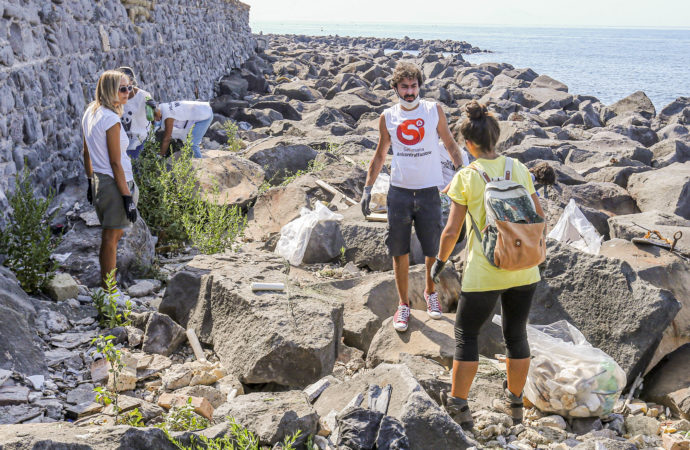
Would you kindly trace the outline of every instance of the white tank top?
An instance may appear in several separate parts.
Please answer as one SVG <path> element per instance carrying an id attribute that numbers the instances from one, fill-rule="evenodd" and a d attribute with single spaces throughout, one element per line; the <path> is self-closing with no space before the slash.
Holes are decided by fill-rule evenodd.
<path id="1" fill-rule="evenodd" d="M 439 144 L 439 138 L 437 127 L 439 119 L 436 103 L 425 100 L 421 100 L 418 107 L 410 111 L 403 110 L 399 103 L 383 112 L 387 129 L 390 135 L 393 154 L 391 172 L 391 185 L 409 189 L 420 189 L 439 186 L 443 181 L 440 152 L 445 151 Z"/>

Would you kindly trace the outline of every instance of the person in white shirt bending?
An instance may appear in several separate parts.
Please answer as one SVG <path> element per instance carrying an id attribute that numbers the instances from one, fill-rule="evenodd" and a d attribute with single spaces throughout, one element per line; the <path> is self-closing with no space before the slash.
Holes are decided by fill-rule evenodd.
<path id="1" fill-rule="evenodd" d="M 156 108 L 155 101 L 150 93 L 138 87 L 138 81 L 132 68 L 123 66 L 116 69 L 128 76 L 133 89 L 129 94 L 128 101 L 124 106 L 121 122 L 124 129 L 129 139 L 129 145 L 127 149 L 127 153 L 131 159 L 136 159 L 143 148 L 143 144 L 147 137 L 150 123 L 153 119 L 153 112 Z"/>
<path id="2" fill-rule="evenodd" d="M 410 238 L 413 223 L 425 257 L 426 269 L 426 283 L 424 295 L 427 305 L 427 312 L 433 319 L 440 319 L 442 314 L 438 297 L 430 273 L 438 248 L 442 225 L 439 189 L 444 183 L 440 152 L 448 152 L 455 167 L 461 166 L 462 161 L 458 146 L 451 134 L 444 112 L 437 103 L 420 99 L 419 93 L 423 81 L 421 71 L 416 65 L 401 61 L 395 68 L 391 82 L 400 102 L 381 113 L 379 124 L 379 139 L 375 154 L 370 163 L 361 202 L 362 211 L 365 216 L 370 214 L 371 189 L 385 161 L 388 150 L 392 145 L 391 180 L 387 199 L 388 211 L 388 224 L 386 243 L 392 257 L 399 302 L 393 321 L 394 328 L 401 332 L 407 330 L 410 311 L 408 293 Z M 440 140 L 445 145 L 445 149 L 439 144 Z"/>
<path id="3" fill-rule="evenodd" d="M 213 118 L 213 112 L 209 102 L 189 101 L 177 101 L 168 103 L 161 103 L 155 111 L 155 121 L 161 121 L 164 132 L 161 144 L 160 154 L 166 156 L 172 138 L 179 139 L 185 142 L 191 130 L 191 142 L 193 154 L 195 158 L 203 158 L 200 149 L 200 144 L 202 139 L 209 127 Z"/>
<path id="4" fill-rule="evenodd" d="M 100 75 L 96 88 L 94 101 L 89 105 L 82 119 L 84 164 L 88 182 L 87 201 L 93 203 L 102 228 L 102 237 L 99 258 L 101 273 L 101 284 L 104 288 L 106 276 L 116 268 L 117 247 L 125 229 L 137 220 L 137 210 L 138 190 L 134 182 L 131 160 L 124 150 L 128 148 L 129 140 L 120 121 L 124 106 L 127 102 L 132 88 L 128 77 L 119 71 L 109 70 Z"/>

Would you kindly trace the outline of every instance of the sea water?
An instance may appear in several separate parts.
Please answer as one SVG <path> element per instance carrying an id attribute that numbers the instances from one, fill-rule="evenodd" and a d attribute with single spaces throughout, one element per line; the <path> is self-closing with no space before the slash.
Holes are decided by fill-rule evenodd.
<path id="1" fill-rule="evenodd" d="M 505 62 L 519 68 L 529 67 L 539 74 L 546 74 L 568 85 L 570 93 L 592 95 L 606 104 L 611 104 L 638 90 L 643 90 L 659 110 L 680 96 L 690 96 L 690 29 L 608 28 L 538 28 L 501 26 L 366 24 L 345 24 L 302 22 L 255 22 L 251 24 L 253 32 L 320 35 L 361 36 L 451 40 L 466 41 L 474 46 L 493 52 L 462 55 L 470 63 Z"/>

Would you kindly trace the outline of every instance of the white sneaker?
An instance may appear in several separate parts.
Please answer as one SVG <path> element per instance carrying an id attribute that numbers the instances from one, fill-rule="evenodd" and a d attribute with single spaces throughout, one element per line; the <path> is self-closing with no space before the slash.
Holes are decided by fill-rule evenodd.
<path id="1" fill-rule="evenodd" d="M 427 312 L 430 317 L 437 320 L 441 318 L 442 314 L 440 306 L 438 299 L 438 293 L 436 292 L 430 294 L 424 293 L 424 297 L 426 301 L 427 307 Z"/>
<path id="2" fill-rule="evenodd" d="M 405 332 L 408 328 L 408 323 L 410 312 L 410 307 L 404 304 L 400 304 L 393 318 L 393 325 L 396 330 L 400 332 Z"/>

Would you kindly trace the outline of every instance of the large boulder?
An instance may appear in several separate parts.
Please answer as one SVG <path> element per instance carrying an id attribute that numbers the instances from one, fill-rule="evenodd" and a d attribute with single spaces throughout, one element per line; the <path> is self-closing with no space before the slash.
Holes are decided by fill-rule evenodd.
<path id="1" fill-rule="evenodd" d="M 291 285 L 283 291 L 252 292 L 253 282 L 288 282 L 286 273 L 289 269 L 282 258 L 272 254 L 247 251 L 237 253 L 207 256 L 197 256 L 186 266 L 201 278 L 199 293 L 186 299 L 191 305 L 186 327 L 194 329 L 200 341 L 213 346 L 225 369 L 230 373 L 237 375 L 244 384 L 273 383 L 285 386 L 302 387 L 330 373 L 337 355 L 337 345 L 342 334 L 343 305 L 317 294 Z M 174 277 L 168 287 L 176 290 Z"/>
<path id="2" fill-rule="evenodd" d="M 352 117 L 355 121 L 359 120 L 362 115 L 369 112 L 381 112 L 383 108 L 377 105 L 373 105 L 368 101 L 357 95 L 347 92 L 349 93 L 339 93 L 325 105 L 340 111 Z"/>
<path id="3" fill-rule="evenodd" d="M 340 280 L 312 285 L 311 288 L 327 296 L 341 300 L 344 305 L 344 325 L 343 336 L 345 344 L 367 352 L 373 338 L 385 320 L 393 316 L 399 303 L 399 299 L 393 273 L 389 272 L 344 280 Z M 453 267 L 446 267 L 442 273 L 440 282 L 437 286 L 442 312 L 450 312 L 454 309 L 460 294 L 461 281 L 458 273 Z M 423 295 L 425 287 L 425 265 L 412 266 L 409 275 L 408 295 L 412 309 L 426 311 L 426 305 Z"/>
<path id="4" fill-rule="evenodd" d="M 663 167 L 677 162 L 682 163 L 690 161 L 690 142 L 686 142 L 678 139 L 666 139 L 654 145 L 650 148 L 653 154 L 654 159 L 653 164 L 656 167 Z"/>
<path id="5" fill-rule="evenodd" d="M 648 368 L 654 367 L 659 360 L 683 344 L 690 343 L 690 262 L 684 260 L 666 250 L 655 246 L 634 244 L 630 241 L 621 239 L 613 239 L 603 243 L 600 250 L 601 255 L 622 260 L 628 263 L 637 273 L 640 278 L 659 288 L 669 290 L 681 304 L 681 309 L 664 332 L 662 339 L 650 363 Z"/>
<path id="6" fill-rule="evenodd" d="M 41 342 L 35 330 L 36 311 L 29 297 L 21 288 L 14 274 L 7 268 L 0 266 L 0 369 L 15 371 L 28 376 L 43 374 L 47 373 L 46 359 L 42 349 Z"/>
<path id="7" fill-rule="evenodd" d="M 523 89 L 519 91 L 523 97 L 521 104 L 528 108 L 536 108 L 540 110 L 561 109 L 568 107 L 573 101 L 573 95 L 572 95 L 560 90 L 556 90 L 548 87 L 536 87 L 532 86 L 529 88 Z"/>
<path id="8" fill-rule="evenodd" d="M 639 277 L 629 264 L 601 256 L 594 256 L 549 239 L 547 245 L 547 257 L 534 298 L 529 321 L 536 324 L 549 324 L 563 319 L 567 320 L 580 330 L 592 345 L 606 352 L 623 368 L 630 382 L 647 367 L 661 339 L 662 334 L 680 309 L 680 304 L 669 291 L 659 289 Z"/>
<path id="9" fill-rule="evenodd" d="M 540 75 L 533 80 L 532 79 L 531 87 L 536 88 L 549 88 L 555 90 L 564 92 L 568 92 L 568 87 L 563 83 L 559 81 L 554 79 L 547 75 Z"/>
<path id="10" fill-rule="evenodd" d="M 499 121 L 500 131 L 500 135 L 495 148 L 499 151 L 504 151 L 515 145 L 519 144 L 528 136 L 534 136 L 540 138 L 546 138 L 547 136 L 544 130 L 539 126 L 535 124 L 523 121 Z"/>
<path id="11" fill-rule="evenodd" d="M 651 119 L 656 115 L 656 111 L 652 102 L 643 91 L 638 91 L 624 98 L 609 106 L 609 109 L 613 111 L 617 115 L 623 115 L 627 113 L 638 113 L 647 119 Z"/>
<path id="12" fill-rule="evenodd" d="M 643 237 L 647 230 L 658 230 L 665 238 L 672 239 L 674 234 L 678 231 L 682 231 L 682 236 L 678 242 L 676 248 L 680 251 L 690 255 L 690 221 L 684 218 L 669 212 L 664 212 L 657 210 L 653 210 L 637 214 L 615 216 L 608 219 L 609 225 L 611 232 L 611 238 L 618 238 L 628 240 L 635 238 Z"/>
<path id="13" fill-rule="evenodd" d="M 683 125 L 690 125 L 690 97 L 680 97 L 675 100 L 663 108 L 655 119 L 656 126 L 655 129 L 664 127 L 666 125 L 676 123 Z"/>
<path id="14" fill-rule="evenodd" d="M 613 215 L 632 214 L 639 212 L 635 202 L 625 189 L 616 184 L 607 182 L 589 182 L 584 184 L 565 186 L 561 195 L 564 202 L 568 202 L 573 199 L 580 205 L 607 212 Z"/>
<path id="15" fill-rule="evenodd" d="M 348 261 L 352 261 L 359 267 L 366 267 L 374 271 L 385 271 L 393 269 L 392 258 L 389 253 L 385 241 L 387 230 L 387 223 L 367 221 L 362 215 L 360 205 L 356 205 L 343 212 L 344 219 L 341 224 L 341 231 L 345 244 L 346 251 L 345 256 Z M 410 264 L 420 264 L 424 262 L 424 256 L 422 252 L 421 245 L 413 230 L 410 245 Z"/>
<path id="16" fill-rule="evenodd" d="M 690 220 L 690 162 L 684 163 L 674 163 L 666 167 L 652 171 L 634 174 L 630 176 L 627 188 L 641 211 L 646 211 L 662 209 Z"/>
<path id="17" fill-rule="evenodd" d="M 55 249 L 53 253 L 70 255 L 61 264 L 62 268 L 77 279 L 83 284 L 91 287 L 101 285 L 101 279 L 99 257 L 102 231 L 100 227 L 94 210 L 88 208 L 65 235 L 59 246 Z M 136 270 L 141 267 L 149 266 L 153 263 L 155 255 L 155 241 L 143 219 L 139 216 L 134 224 L 126 230 L 118 246 L 117 257 L 117 276 L 119 281 L 132 282 L 137 276 Z"/>
<path id="18" fill-rule="evenodd" d="M 455 321 L 455 313 L 445 313 L 440 320 L 432 319 L 425 311 L 413 309 L 410 315 L 408 329 L 404 335 L 393 329 L 392 316 L 385 320 L 371 342 L 367 355 L 367 367 L 374 367 L 384 362 L 391 363 L 397 363 L 401 362 L 402 355 L 406 354 L 424 357 L 438 362 L 447 368 L 452 366 L 455 349 L 454 327 Z"/>
<path id="19" fill-rule="evenodd" d="M 304 393 L 300 390 L 292 390 L 285 392 L 257 392 L 239 396 L 229 402 L 222 405 L 214 411 L 213 421 L 217 423 L 225 422 L 227 417 L 231 417 L 238 423 L 254 434 L 259 440 L 259 444 L 271 446 L 282 441 L 287 437 L 301 431 L 301 442 L 308 436 L 316 434 L 319 417 Z"/>
<path id="20" fill-rule="evenodd" d="M 112 426 L 78 426 L 64 422 L 48 423 L 9 425 L 0 427 L 0 446 L 4 449 L 52 449 L 75 450 L 110 450 L 114 448 L 133 450 L 174 450 L 179 448 L 170 441 L 163 430 L 154 427 L 146 428 L 132 427 L 124 425 Z"/>
<path id="21" fill-rule="evenodd" d="M 321 96 L 317 91 L 310 87 L 299 81 L 280 84 L 281 85 L 276 86 L 273 93 L 277 95 L 284 95 L 293 100 L 298 100 L 307 102 L 315 100 Z"/>
<path id="22" fill-rule="evenodd" d="M 248 214 L 248 220 L 245 235 L 253 240 L 266 240 L 274 233 L 279 233 L 282 227 L 291 221 L 299 217 L 301 209 L 310 205 L 310 198 L 307 191 L 301 184 L 291 183 L 286 186 L 273 187 L 261 194 Z"/>
<path id="23" fill-rule="evenodd" d="M 197 176 L 204 198 L 217 204 L 232 205 L 237 205 L 243 208 L 255 200 L 259 193 L 259 189 L 264 180 L 264 172 L 260 165 L 228 151 L 216 150 L 207 150 L 202 159 L 193 159 L 194 165 L 198 171 Z M 213 191 L 217 185 L 218 191 Z"/>
<path id="24" fill-rule="evenodd" d="M 317 152 L 312 148 L 304 143 L 298 142 L 292 142 L 279 137 L 270 137 L 253 143 L 242 153 L 244 157 L 257 164 L 264 169 L 266 178 L 271 184 L 275 185 L 279 184 L 287 177 L 300 171 L 306 170 L 309 166 L 310 161 L 316 158 Z"/>
<path id="25" fill-rule="evenodd" d="M 645 400 L 658 403 L 670 407 L 674 414 L 687 415 L 690 410 L 690 403 L 683 408 L 676 400 L 676 395 L 672 395 L 682 390 L 687 390 L 690 386 L 690 372 L 687 367 L 690 367 L 690 344 L 686 344 L 665 357 L 653 370 L 649 372 L 645 378 L 644 387 L 643 391 L 641 395 Z M 683 398 L 690 398 L 690 391 Z"/>
<path id="26" fill-rule="evenodd" d="M 602 132 L 595 135 L 589 140 L 582 140 L 569 142 L 574 147 L 568 153 L 564 162 L 568 165 L 572 167 L 584 176 L 595 171 L 608 166 L 615 165 L 626 158 L 630 160 L 638 161 L 646 165 L 650 165 L 653 157 L 652 152 L 642 146 L 637 142 L 618 134 L 607 132 Z"/>
<path id="27" fill-rule="evenodd" d="M 407 366 L 400 364 L 381 364 L 371 371 L 361 372 L 345 382 L 327 387 L 316 401 L 314 407 L 319 416 L 325 417 L 332 411 L 341 412 L 359 393 L 366 399 L 370 385 L 386 386 L 390 384 L 392 389 L 386 414 L 402 422 L 412 450 L 441 449 L 450 450 L 465 449 L 477 444 L 466 437 L 460 427 L 425 391 Z M 368 400 L 364 400 L 361 407 L 368 407 Z"/>

